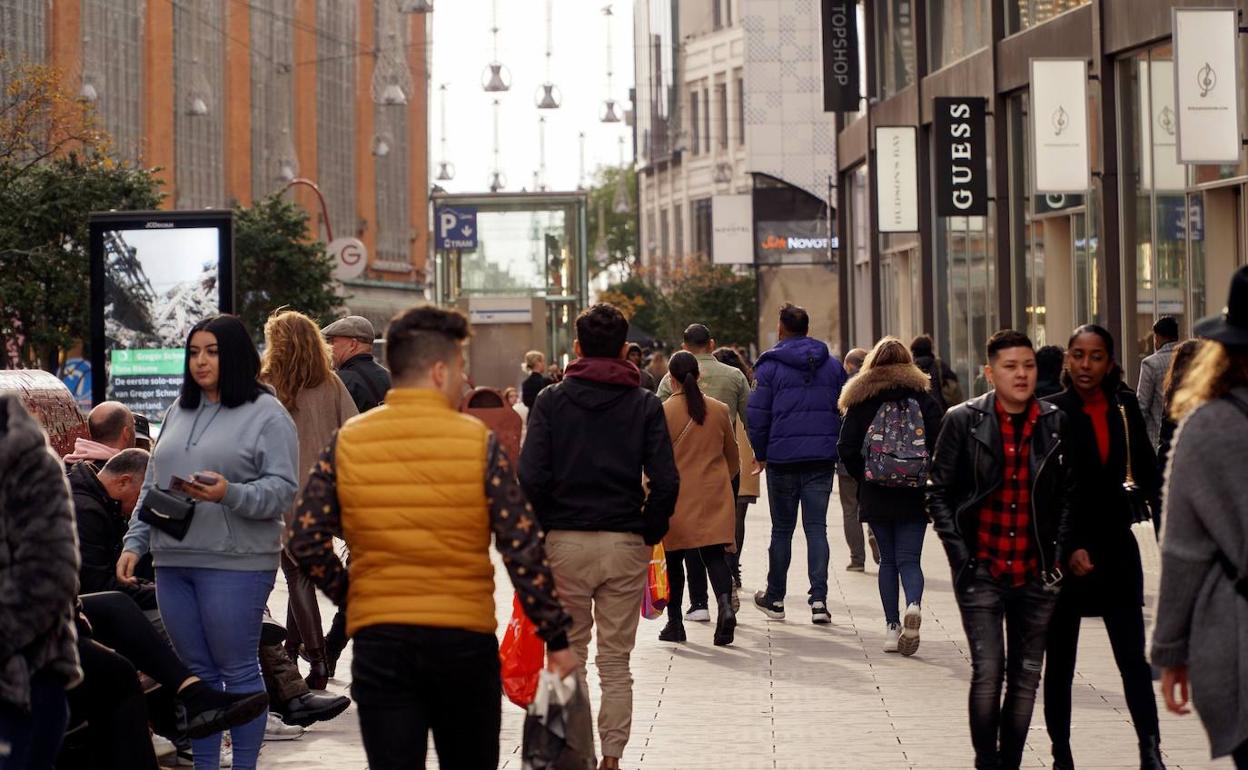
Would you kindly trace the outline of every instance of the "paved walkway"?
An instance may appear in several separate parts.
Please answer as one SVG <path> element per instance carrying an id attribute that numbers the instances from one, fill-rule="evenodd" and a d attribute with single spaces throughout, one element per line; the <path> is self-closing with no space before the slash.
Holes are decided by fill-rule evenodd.
<path id="1" fill-rule="evenodd" d="M 711 624 L 688 623 L 689 642 L 680 646 L 656 640 L 663 621 L 641 621 L 634 658 L 635 708 L 632 739 L 623 761 L 624 768 L 744 770 L 826 768 L 970 768 L 972 760 L 966 714 L 969 659 L 942 549 L 930 531 L 923 558 L 927 579 L 921 649 L 912 659 L 882 653 L 883 625 L 873 564 L 866 574 L 847 572 L 840 509 L 834 493 L 828 528 L 832 551 L 828 605 L 833 617 L 832 626 L 812 626 L 805 603 L 805 550 L 800 528 L 795 538 L 787 622 L 770 622 L 747 605 L 742 608 L 735 646 L 726 650 L 711 646 Z M 1136 743 L 1107 639 L 1099 620 L 1085 621 L 1074 693 L 1073 747 L 1080 769 L 1139 767 Z M 333 722 L 315 727 L 298 741 L 266 744 L 261 768 L 361 770 L 366 766 L 354 708 Z M 1205 735 L 1196 716 L 1177 718 L 1166 713 L 1159 697 L 1164 753 L 1170 768 L 1230 768 L 1230 761 L 1211 762 Z M 765 499 L 750 509 L 744 556 L 743 605 L 765 580 L 769 520 Z M 500 768 L 519 770 L 522 711 L 504 700 Z M 1024 767 L 1048 767 L 1048 740 L 1038 702 Z M 511 586 L 499 564 L 496 600 L 502 626 L 511 605 Z M 1154 545 L 1144 549 L 1150 607 L 1156 596 L 1157 556 Z M 349 650 L 330 689 L 347 692 Z M 283 608 L 287 595 L 280 577 L 270 604 Z M 332 609 L 322 599 L 322 611 L 327 623 Z M 591 690 L 598 695 L 591 665 Z"/>

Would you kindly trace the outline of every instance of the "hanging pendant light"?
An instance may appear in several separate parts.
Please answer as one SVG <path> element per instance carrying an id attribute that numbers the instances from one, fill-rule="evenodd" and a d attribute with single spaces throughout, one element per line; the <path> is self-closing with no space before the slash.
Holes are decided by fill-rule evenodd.
<path id="1" fill-rule="evenodd" d="M 602 8 L 602 13 L 606 19 L 606 83 L 607 97 L 603 102 L 599 112 L 599 121 L 605 123 L 619 123 L 621 119 L 620 111 L 616 102 L 611 96 L 613 91 L 613 58 L 612 35 L 612 23 L 613 13 L 612 6 L 608 4 Z"/>
<path id="2" fill-rule="evenodd" d="M 299 169 L 296 150 L 289 127 L 284 127 L 278 140 L 278 149 L 276 161 L 278 181 L 289 182 L 297 177 Z"/>
<path id="3" fill-rule="evenodd" d="M 374 136 L 371 149 L 373 155 L 379 158 L 388 156 L 394 147 L 394 141 L 392 135 L 387 131 L 381 131 Z"/>
<path id="4" fill-rule="evenodd" d="M 375 51 L 375 62 L 370 88 L 371 95 L 375 103 L 382 106 L 400 106 L 407 105 L 412 88 L 411 74 L 407 64 L 405 48 L 399 32 L 403 23 L 398 16 L 396 7 L 389 3 L 383 3 L 378 6 L 382 17 L 378 21 L 379 28 L 388 30 L 383 45 Z"/>
<path id="5" fill-rule="evenodd" d="M 442 161 L 438 163 L 438 172 L 435 178 L 440 181 L 449 181 L 453 179 L 455 175 L 455 168 L 453 164 L 447 161 Z"/>
<path id="6" fill-rule="evenodd" d="M 624 137 L 620 136 L 618 140 L 619 156 L 619 171 L 613 199 L 613 212 L 620 214 L 625 214 L 631 212 L 631 204 L 628 186 L 625 178 Z"/>
<path id="7" fill-rule="evenodd" d="M 500 30 L 498 22 L 497 0 L 492 1 L 492 23 L 491 30 L 493 55 L 492 60 L 483 72 L 482 79 L 482 86 L 484 91 L 491 93 L 506 92 L 511 88 L 511 76 L 509 70 L 499 61 L 498 52 L 498 35 Z"/>
<path id="8" fill-rule="evenodd" d="M 440 158 L 436 179 L 440 181 L 448 181 L 454 178 L 455 172 L 455 166 L 447 160 L 446 115 L 447 84 L 442 82 L 439 86 L 439 107 L 440 129 L 439 141 L 440 149 Z"/>
<path id="9" fill-rule="evenodd" d="M 583 131 L 578 133 L 579 156 L 578 163 L 578 173 L 577 190 L 581 190 L 585 189 L 584 185 L 585 179 L 585 160 L 586 136 Z"/>
<path id="10" fill-rule="evenodd" d="M 536 93 L 536 105 L 538 109 L 556 109 L 560 107 L 562 99 L 560 91 L 552 81 L 553 27 L 553 13 L 552 0 L 546 0 L 545 7 L 545 34 L 546 38 L 545 61 L 545 81 L 538 89 Z"/>
<path id="11" fill-rule="evenodd" d="M 94 78 L 88 75 L 84 75 L 79 93 L 79 100 L 85 103 L 95 103 L 98 99 L 98 91 L 93 82 Z"/>
<path id="12" fill-rule="evenodd" d="M 208 115 L 211 110 L 212 104 L 211 88 L 199 62 L 198 58 L 193 58 L 191 65 L 192 70 L 191 77 L 191 86 L 188 90 L 185 111 L 190 116 L 200 117 Z"/>
<path id="13" fill-rule="evenodd" d="M 539 145 L 539 168 L 535 175 L 534 188 L 538 191 L 544 191 L 547 189 L 546 180 L 546 168 L 545 135 L 546 121 L 544 116 L 540 116 L 538 123 Z"/>
<path id="14" fill-rule="evenodd" d="M 490 192 L 496 193 L 506 188 L 506 179 L 500 169 L 499 134 L 500 100 L 496 98 L 493 101 L 493 168 L 490 175 L 489 188 Z"/>
<path id="15" fill-rule="evenodd" d="M 617 102 L 612 99 L 605 99 L 599 113 L 599 118 L 602 123 L 617 123 L 621 122 L 621 118 Z"/>

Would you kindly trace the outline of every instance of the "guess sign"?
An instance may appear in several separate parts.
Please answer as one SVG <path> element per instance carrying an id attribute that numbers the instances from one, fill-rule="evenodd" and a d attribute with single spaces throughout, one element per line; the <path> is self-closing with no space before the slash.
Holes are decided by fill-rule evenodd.
<path id="1" fill-rule="evenodd" d="M 988 212 L 988 199 L 986 141 L 986 100 L 982 98 L 954 98 L 936 97 L 933 126 L 934 140 L 934 166 L 937 216 L 986 216 Z"/>

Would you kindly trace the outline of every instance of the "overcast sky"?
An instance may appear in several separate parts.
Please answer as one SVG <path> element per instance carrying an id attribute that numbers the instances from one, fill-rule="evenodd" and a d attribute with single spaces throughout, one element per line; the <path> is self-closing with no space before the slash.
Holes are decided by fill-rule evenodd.
<path id="1" fill-rule="evenodd" d="M 607 25 L 602 10 L 609 0 L 551 0 L 553 41 L 550 78 L 564 95 L 558 110 L 536 110 L 535 93 L 546 79 L 546 0 L 498 0 L 498 58 L 512 73 L 511 91 L 493 95 L 482 90 L 482 74 L 493 57 L 490 32 L 492 0 L 443 0 L 434 3 L 432 27 L 433 58 L 430 87 L 430 174 L 436 177 L 438 161 L 442 160 L 439 84 L 446 83 L 446 158 L 456 166 L 453 181 L 433 181 L 451 192 L 486 191 L 492 166 L 493 125 L 492 96 L 500 99 L 499 140 L 500 166 L 507 179 L 507 192 L 533 188 L 533 172 L 539 167 L 539 115 L 546 116 L 546 179 L 549 190 L 574 190 L 578 181 L 578 132 L 586 133 L 586 175 L 590 177 L 597 166 L 618 164 L 618 137 L 625 137 L 625 157 L 631 159 L 631 130 L 624 123 L 606 124 L 599 122 L 599 109 L 607 94 Z M 611 22 L 613 85 L 610 96 L 624 106 L 633 83 L 632 0 L 615 0 Z"/>

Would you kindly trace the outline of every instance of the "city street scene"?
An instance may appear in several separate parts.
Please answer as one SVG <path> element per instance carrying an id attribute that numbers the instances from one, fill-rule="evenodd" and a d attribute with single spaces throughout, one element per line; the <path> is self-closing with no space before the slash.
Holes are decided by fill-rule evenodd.
<path id="1" fill-rule="evenodd" d="M 0 0 L 0 770 L 418 770 L 641 770 L 1248 768 L 1248 0 Z"/>

